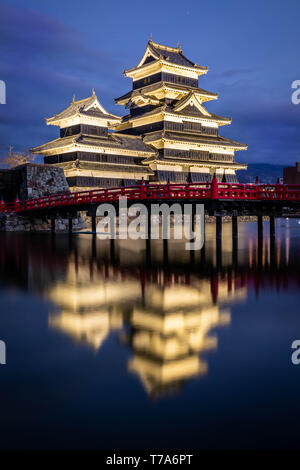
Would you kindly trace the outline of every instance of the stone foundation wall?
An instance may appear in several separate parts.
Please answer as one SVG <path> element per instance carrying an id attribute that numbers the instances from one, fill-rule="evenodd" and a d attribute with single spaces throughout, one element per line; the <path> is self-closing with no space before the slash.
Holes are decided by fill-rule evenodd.
<path id="1" fill-rule="evenodd" d="M 19 167 L 15 170 L 21 171 L 20 199 L 28 199 L 46 196 L 53 194 L 70 192 L 69 186 L 65 177 L 63 169 L 52 165 L 38 164 L 27 164 Z"/>
<path id="2" fill-rule="evenodd" d="M 12 215 L 0 215 L 0 231 L 13 232 L 17 231 L 20 232 L 49 232 L 51 229 L 51 221 L 49 221 L 37 218 L 32 218 L 20 216 Z M 56 220 L 56 232 L 68 232 L 69 223 L 68 219 L 58 218 Z M 78 218 L 73 219 L 73 231 L 78 231 L 82 230 L 86 228 L 84 221 L 78 213 Z"/>
<path id="3" fill-rule="evenodd" d="M 22 200 L 47 196 L 58 193 L 68 193 L 70 190 L 62 168 L 56 167 L 52 165 L 36 164 L 29 163 L 13 168 L 10 172 L 14 177 L 15 184 L 18 183 L 17 192 L 18 197 Z M 2 215 L 0 217 L 0 231 L 14 231 L 39 232 L 51 230 L 51 222 L 45 219 L 15 215 Z M 68 219 L 58 218 L 56 221 L 56 232 L 67 232 L 69 225 Z M 79 213 L 77 218 L 73 219 L 73 230 L 77 231 L 85 228 L 85 223 Z"/>

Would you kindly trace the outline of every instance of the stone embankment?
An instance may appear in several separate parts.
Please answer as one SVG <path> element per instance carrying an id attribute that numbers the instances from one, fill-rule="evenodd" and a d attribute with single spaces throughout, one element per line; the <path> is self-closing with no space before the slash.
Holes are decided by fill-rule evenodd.
<path id="1" fill-rule="evenodd" d="M 9 170 L 12 182 L 11 184 L 10 193 L 15 192 L 15 198 L 22 200 L 43 197 L 53 194 L 66 193 L 70 192 L 69 186 L 64 174 L 63 169 L 52 165 L 38 164 L 34 164 L 28 163 Z M 50 220 L 25 216 L 10 215 L 0 214 L 0 231 L 37 232 L 49 232 L 51 229 L 51 222 Z M 57 218 L 55 228 L 57 232 L 64 232 L 68 231 L 69 223 L 68 219 Z M 77 217 L 73 219 L 73 231 L 79 231 L 86 227 L 83 219 L 79 213 Z"/>
<path id="2" fill-rule="evenodd" d="M 15 232 L 15 231 L 22 232 L 49 232 L 51 229 L 51 222 L 46 219 L 34 218 L 12 215 L 0 215 L 0 231 Z M 68 219 L 57 218 L 55 228 L 56 232 L 68 232 L 69 223 Z M 84 221 L 78 213 L 78 218 L 73 219 L 73 231 L 78 231 L 82 230 L 86 228 Z"/>

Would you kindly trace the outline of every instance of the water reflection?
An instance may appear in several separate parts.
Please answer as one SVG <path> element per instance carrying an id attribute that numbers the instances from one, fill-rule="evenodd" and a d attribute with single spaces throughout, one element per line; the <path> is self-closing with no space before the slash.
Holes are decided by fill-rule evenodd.
<path id="1" fill-rule="evenodd" d="M 8 234 L 1 236 L 0 258 L 2 281 L 42 296 L 51 302 L 48 322 L 50 330 L 69 337 L 80 346 L 92 348 L 99 353 L 109 335 L 114 334 L 132 353 L 127 365 L 128 371 L 136 375 L 151 398 L 180 390 L 187 380 L 209 373 L 209 356 L 205 352 L 218 350 L 218 328 L 229 327 L 231 320 L 230 306 L 237 302 L 245 302 L 249 291 L 254 291 L 258 296 L 261 289 L 269 288 L 278 290 L 299 287 L 299 276 L 296 257 L 290 256 L 292 231 L 282 223 L 278 228 L 276 242 L 265 236 L 262 240 L 257 239 L 255 228 L 245 224 L 240 227 L 241 235 L 238 243 L 232 243 L 229 226 L 224 229 L 222 247 L 217 248 L 212 234 L 213 226 L 208 228 L 205 248 L 191 255 L 178 240 L 167 245 L 159 241 L 151 241 L 151 247 L 143 241 L 125 242 L 113 242 L 96 240 L 86 235 L 49 237 L 45 236 Z"/>
<path id="2" fill-rule="evenodd" d="M 131 348 L 134 354 L 128 365 L 128 370 L 137 374 L 148 392 L 152 396 L 170 389 L 175 390 L 188 378 L 207 373 L 208 369 L 207 362 L 199 357 L 200 352 L 217 348 L 217 334 L 211 334 L 211 329 L 230 324 L 230 312 L 225 306 L 227 302 L 244 298 L 246 294 L 245 287 L 235 285 L 235 281 L 225 276 L 219 278 L 216 273 L 211 280 L 201 278 L 195 273 L 188 275 L 174 272 L 160 268 L 147 270 L 141 265 L 136 272 L 106 261 L 82 258 L 78 263 L 78 253 L 74 252 L 69 255 L 65 277 L 47 288 L 44 295 L 60 308 L 58 312 L 49 314 L 49 326 L 72 337 L 74 341 L 99 349 L 110 333 L 117 332 L 120 340 Z"/>

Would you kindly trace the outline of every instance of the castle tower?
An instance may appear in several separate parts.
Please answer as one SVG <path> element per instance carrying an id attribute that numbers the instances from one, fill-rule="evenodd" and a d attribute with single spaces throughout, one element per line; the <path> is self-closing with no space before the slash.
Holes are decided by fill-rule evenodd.
<path id="1" fill-rule="evenodd" d="M 103 187 L 127 185 L 131 185 L 143 179 L 148 180 L 150 175 L 154 174 L 148 166 L 141 165 L 141 161 L 155 155 L 155 150 L 143 143 L 142 137 L 115 133 L 109 131 L 114 123 L 121 123 L 121 118 L 107 112 L 102 105 L 93 90 L 92 96 L 81 100 L 73 100 L 67 108 L 58 114 L 46 120 L 47 125 L 54 125 L 60 127 L 60 137 L 43 145 L 30 149 L 33 154 L 43 154 L 45 164 L 53 164 L 63 168 L 71 190 L 82 190 L 97 187 Z"/>
<path id="2" fill-rule="evenodd" d="M 190 181 L 195 182 L 210 181 L 215 172 L 220 181 L 237 182 L 236 170 L 246 169 L 247 165 L 235 162 L 235 151 L 248 149 L 245 145 L 223 137 L 219 136 L 219 126 L 231 124 L 231 119 L 212 114 L 206 110 L 204 103 L 218 98 L 218 94 L 206 91 L 198 87 L 198 77 L 208 72 L 208 68 L 196 64 L 187 59 L 183 54 L 180 45 L 176 48 L 164 46 L 154 42 L 150 38 L 143 57 L 136 67 L 124 71 L 125 76 L 131 78 L 133 82 L 132 91 L 116 99 L 115 102 L 129 109 L 129 114 L 114 123 L 113 128 L 121 134 L 143 136 L 144 143 L 152 146 L 157 150 L 157 154 L 143 160 L 142 164 L 156 173 L 151 179 L 160 182 L 183 182 Z"/>

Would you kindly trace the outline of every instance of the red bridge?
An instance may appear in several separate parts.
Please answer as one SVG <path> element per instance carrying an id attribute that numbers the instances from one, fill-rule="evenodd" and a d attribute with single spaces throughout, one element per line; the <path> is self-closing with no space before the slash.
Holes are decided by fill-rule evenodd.
<path id="1" fill-rule="evenodd" d="M 281 208 L 283 203 L 288 206 L 292 203 L 300 203 L 300 185 L 285 185 L 278 183 L 273 185 L 267 184 L 236 184 L 220 183 L 214 178 L 211 183 L 179 184 L 149 184 L 143 183 L 137 186 L 114 188 L 98 189 L 86 191 L 55 194 L 50 196 L 33 199 L 23 200 L 18 200 L 8 203 L 0 202 L 0 212 L 8 214 L 11 213 L 17 213 L 21 215 L 35 211 L 40 211 L 44 212 L 48 210 L 69 208 L 80 210 L 89 206 L 101 203 L 110 202 L 114 203 L 118 201 L 120 197 L 126 197 L 128 201 L 149 201 L 149 203 L 162 201 L 175 202 L 181 201 L 186 202 L 188 201 L 205 203 L 205 201 L 226 202 L 259 202 L 280 203 Z"/>

